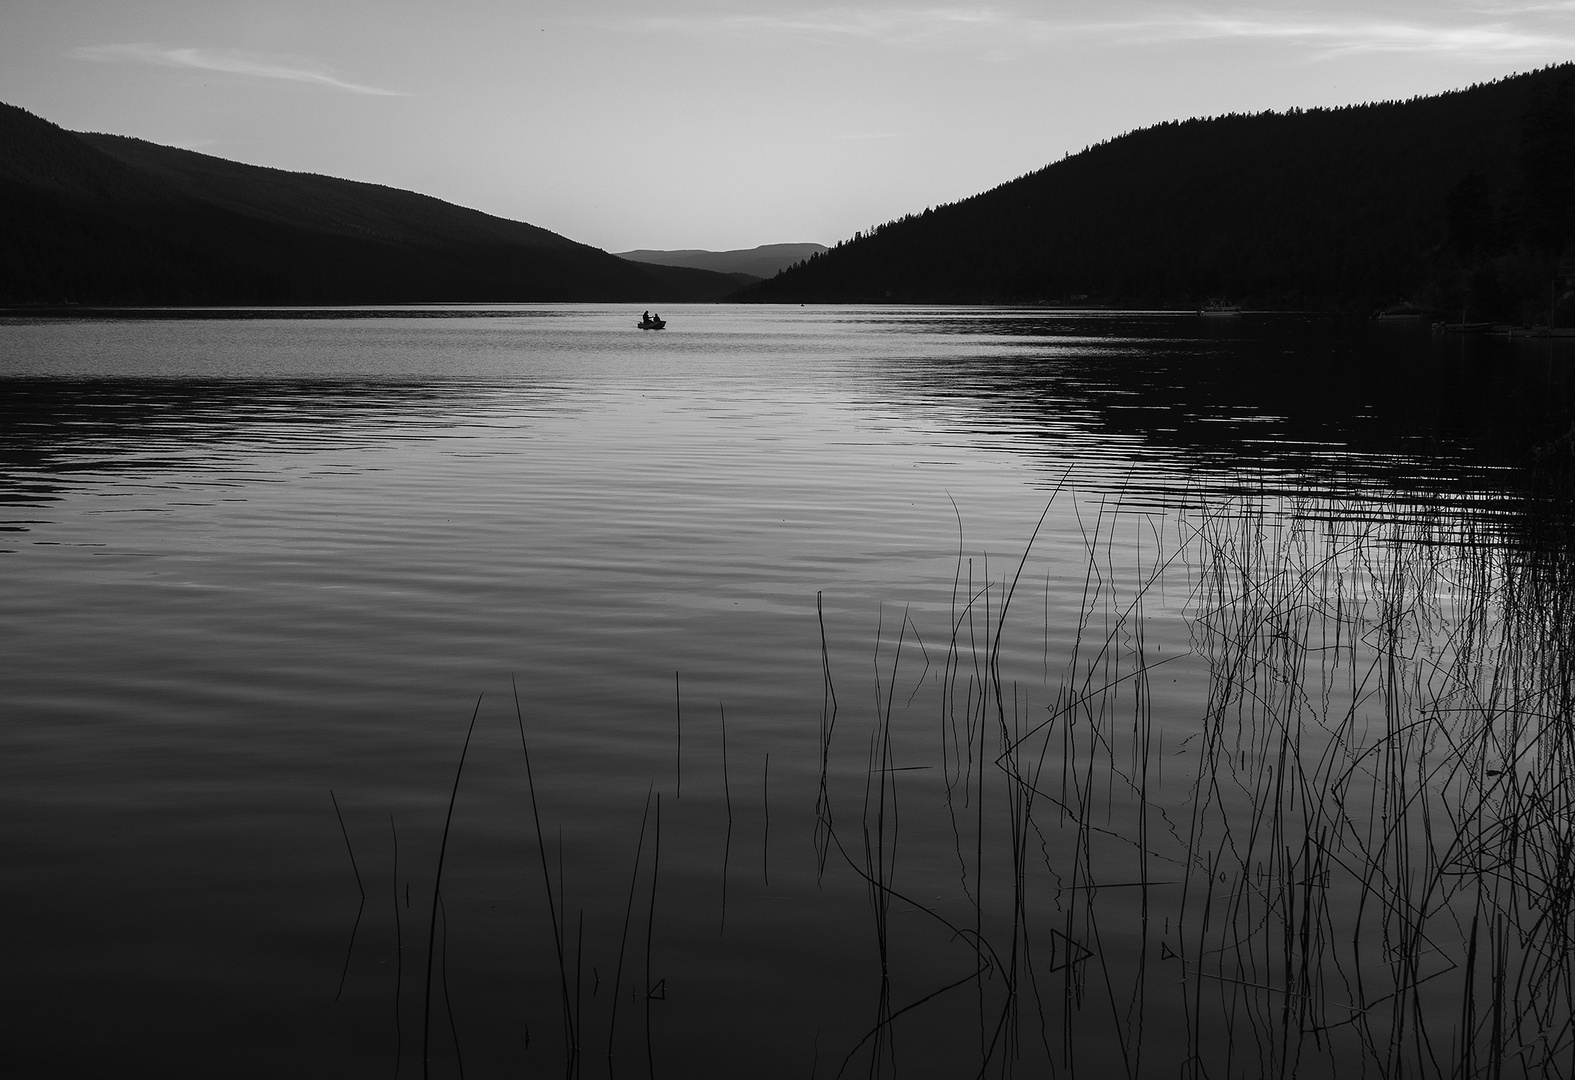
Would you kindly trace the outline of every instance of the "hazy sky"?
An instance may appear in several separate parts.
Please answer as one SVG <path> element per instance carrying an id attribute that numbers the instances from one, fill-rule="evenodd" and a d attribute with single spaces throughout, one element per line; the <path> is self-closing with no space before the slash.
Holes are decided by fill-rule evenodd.
<path id="1" fill-rule="evenodd" d="M 872 224 L 973 194 L 1131 128 L 1188 116 L 1413 97 L 1575 58 L 1575 0 L 1328 0 L 1248 6 L 1202 0 L 841 4 L 802 0 L 454 0 L 420 3 L 397 0 L 0 0 L 0 98 L 68 128 L 132 135 L 252 163 L 390 184 L 532 223 L 603 248 L 747 247 L 777 241 L 834 241 Z"/>

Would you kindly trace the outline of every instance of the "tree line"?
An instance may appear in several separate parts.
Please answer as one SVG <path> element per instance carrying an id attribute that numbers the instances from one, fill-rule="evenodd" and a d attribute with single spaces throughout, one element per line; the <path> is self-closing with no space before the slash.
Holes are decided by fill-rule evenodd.
<path id="1" fill-rule="evenodd" d="M 1570 246 L 1575 215 L 1575 65 L 1565 64 L 1440 95 L 1356 106 L 1239 114 L 1164 123 L 1108 140 L 974 197 L 897 219 L 869 229 L 741 294 L 742 299 L 765 301 L 1102 303 L 1183 307 L 1217 296 L 1256 306 L 1363 310 L 1403 301 L 1451 313 L 1469 305 L 1480 318 L 1546 317 L 1549 286 Z"/>

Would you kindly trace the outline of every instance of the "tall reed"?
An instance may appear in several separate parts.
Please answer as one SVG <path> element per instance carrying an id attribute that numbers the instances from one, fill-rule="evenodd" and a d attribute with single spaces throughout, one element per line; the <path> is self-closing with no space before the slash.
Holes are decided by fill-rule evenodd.
<path id="1" fill-rule="evenodd" d="M 1082 549 L 1073 610 L 1051 608 L 1052 567 L 1044 569 L 1043 642 L 1032 641 L 1043 516 L 1001 574 L 968 545 L 960 511 L 950 598 L 880 611 L 873 652 L 850 662 L 834 651 L 823 597 L 815 598 L 823 692 L 810 767 L 793 771 L 793 747 L 770 744 L 762 771 L 762 868 L 795 883 L 789 855 L 769 850 L 772 811 L 813 810 L 811 889 L 859 891 L 869 975 L 869 1015 L 830 1023 L 840 1074 L 898 1075 L 927 1047 L 978 1075 L 1281 1077 L 1345 1073 L 1390 1077 L 1575 1076 L 1575 552 L 1567 517 L 1508 517 L 1487 506 L 1437 504 L 1377 518 L 1351 503 L 1243 495 L 1135 512 L 1117 494 L 1080 502 L 1069 492 L 1056 543 Z M 658 1074 L 656 1001 L 668 999 L 669 978 L 654 975 L 663 820 L 660 788 L 648 790 L 621 917 L 582 906 L 570 984 L 561 837 L 557 878 L 550 872 L 523 720 L 515 697 L 571 1076 L 587 1025 L 606 1023 L 609 1073 L 642 862 L 650 846 L 643 986 L 646 1070 Z M 692 799 L 668 804 L 674 920 L 697 859 L 682 833 L 714 811 L 724 910 L 720 930 L 746 970 L 755 941 L 734 939 L 726 883 L 733 820 L 725 711 L 720 712 L 720 776 L 691 771 Z M 580 972 L 599 941 L 618 942 L 611 1002 L 584 996 Z M 850 706 L 846 666 L 865 672 L 867 705 Z M 691 766 L 704 755 L 705 729 L 692 729 Z"/>

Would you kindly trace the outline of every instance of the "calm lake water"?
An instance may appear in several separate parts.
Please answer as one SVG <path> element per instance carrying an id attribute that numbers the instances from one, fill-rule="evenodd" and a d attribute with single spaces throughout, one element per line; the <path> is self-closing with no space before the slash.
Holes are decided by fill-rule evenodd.
<path id="1" fill-rule="evenodd" d="M 1218 825 L 1186 824 L 1199 799 L 1199 737 L 1218 705 L 1222 640 L 1207 627 L 1222 551 L 1243 543 L 1346 575 L 1318 595 L 1371 612 L 1389 601 L 1327 552 L 1405 522 L 1420 550 L 1447 533 L 1491 561 L 1516 548 L 1529 448 L 1569 428 L 1575 356 L 1543 343 L 1432 337 L 1424 326 L 1352 325 L 1293 315 L 1233 319 L 996 309 L 702 308 L 668 310 L 669 330 L 641 334 L 621 307 L 522 307 L 0 320 L 0 808 L 7 970 L 0 1060 L 26 1075 L 155 1070 L 165 1075 L 370 1076 L 526 1075 L 1112 1075 L 1257 1075 L 1380 1060 L 1369 1039 L 1339 1042 L 1366 1010 L 1342 969 L 1342 1012 L 1286 1021 L 1289 944 L 1225 979 L 1211 966 L 1228 899 L 1240 939 L 1292 921 L 1269 894 L 1220 885 Z M 1340 665 L 1367 662 L 1348 638 L 1323 668 L 1322 717 L 1384 711 Z M 1216 810 L 1263 819 L 1250 783 Z"/>

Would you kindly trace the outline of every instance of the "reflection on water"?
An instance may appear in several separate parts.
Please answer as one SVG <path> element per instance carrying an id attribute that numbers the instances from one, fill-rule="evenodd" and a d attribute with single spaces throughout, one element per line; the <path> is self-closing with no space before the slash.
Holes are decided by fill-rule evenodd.
<path id="1" fill-rule="evenodd" d="M 15 322 L 5 326 L 5 484 L 38 483 L 44 471 L 82 471 L 100 453 L 149 454 L 160 445 L 216 447 L 231 439 L 305 451 L 374 433 L 379 419 L 396 425 L 401 439 L 425 422 L 445 427 L 457 417 L 527 416 L 556 408 L 593 407 L 598 393 L 644 386 L 685 393 L 733 388 L 768 409 L 770 393 L 834 390 L 837 403 L 933 423 L 961 441 L 1035 455 L 1053 466 L 1069 457 L 1104 483 L 1158 494 L 1254 467 L 1267 477 L 1316 473 L 1319 483 L 1372 492 L 1497 491 L 1515 479 L 1483 474 L 1520 463 L 1530 446 L 1568 430 L 1572 397 L 1568 358 L 1543 343 L 1433 338 L 1421 327 L 1349 325 L 1291 315 L 1217 327 L 1185 316 L 1065 316 L 1008 311 L 818 310 L 812 314 L 703 311 L 689 315 L 693 328 L 630 348 L 619 313 L 569 309 L 449 309 L 310 312 L 312 319 L 246 321 L 259 313 L 240 310 L 223 320 Z"/>
<path id="2" fill-rule="evenodd" d="M 1570 428 L 1568 359 L 1538 343 L 1451 340 L 1288 317 L 1213 328 L 1190 318 L 978 310 L 692 308 L 649 336 L 614 308 L 499 309 L 265 318 L 16 320 L 0 323 L 0 604 L 10 671 L 0 763 L 10 875 L 0 893 L 28 937 L 12 958 L 22 1061 L 58 1060 L 65 1025 L 102 1034 L 71 1049 L 83 1068 L 158 1054 L 176 1075 L 239 1059 L 272 1076 L 305 1053 L 330 1072 L 418 1070 L 435 866 L 466 723 L 483 695 L 444 859 L 430 1052 L 436 1060 L 558 1068 L 577 1039 L 585 1074 L 644 1068 L 675 1076 L 737 1068 L 797 1075 L 945 1060 L 964 1073 L 1014 1059 L 1024 1076 L 1068 1053 L 1060 1015 L 1103 1034 L 1074 1049 L 1084 1067 L 1122 1069 L 1149 954 L 1217 943 L 1164 935 L 1160 896 L 1123 883 L 1170 874 L 1135 857 L 1175 839 L 1197 763 L 1206 718 L 1218 714 L 1219 649 L 1200 645 L 1197 596 L 1212 570 L 1195 543 L 1240 520 L 1270 539 L 1307 528 L 1358 537 L 1405 518 L 1402 547 L 1498 553 L 1506 527 L 1530 539 L 1520 463 L 1530 448 Z M 1001 736 L 1051 714 L 1081 656 L 1086 726 L 1046 727 L 1037 807 L 1001 781 Z M 1144 1068 L 1198 1046 L 1156 998 Z M 1195 986 L 1269 973 L 1208 967 L 1188 953 Z M 1135 763 L 1152 763 L 1153 820 L 1137 812 Z M 1103 798 L 1104 816 L 1049 817 L 1055 803 Z M 1109 681 L 1125 690 L 1142 655 L 1142 702 L 1091 692 Z M 541 861 L 520 736 L 527 738 L 547 863 Z M 1187 893 L 1199 903 L 1291 903 L 1257 883 L 1252 900 Z M 1262 753 L 1238 758 L 1237 787 L 1266 778 Z M 1259 663 L 1302 628 L 1261 635 Z M 1046 503 L 1051 509 L 1019 576 L 1017 563 Z M 1258 607 L 1284 622 L 1306 602 Z M 992 651 L 1007 593 L 1013 622 Z"/>

